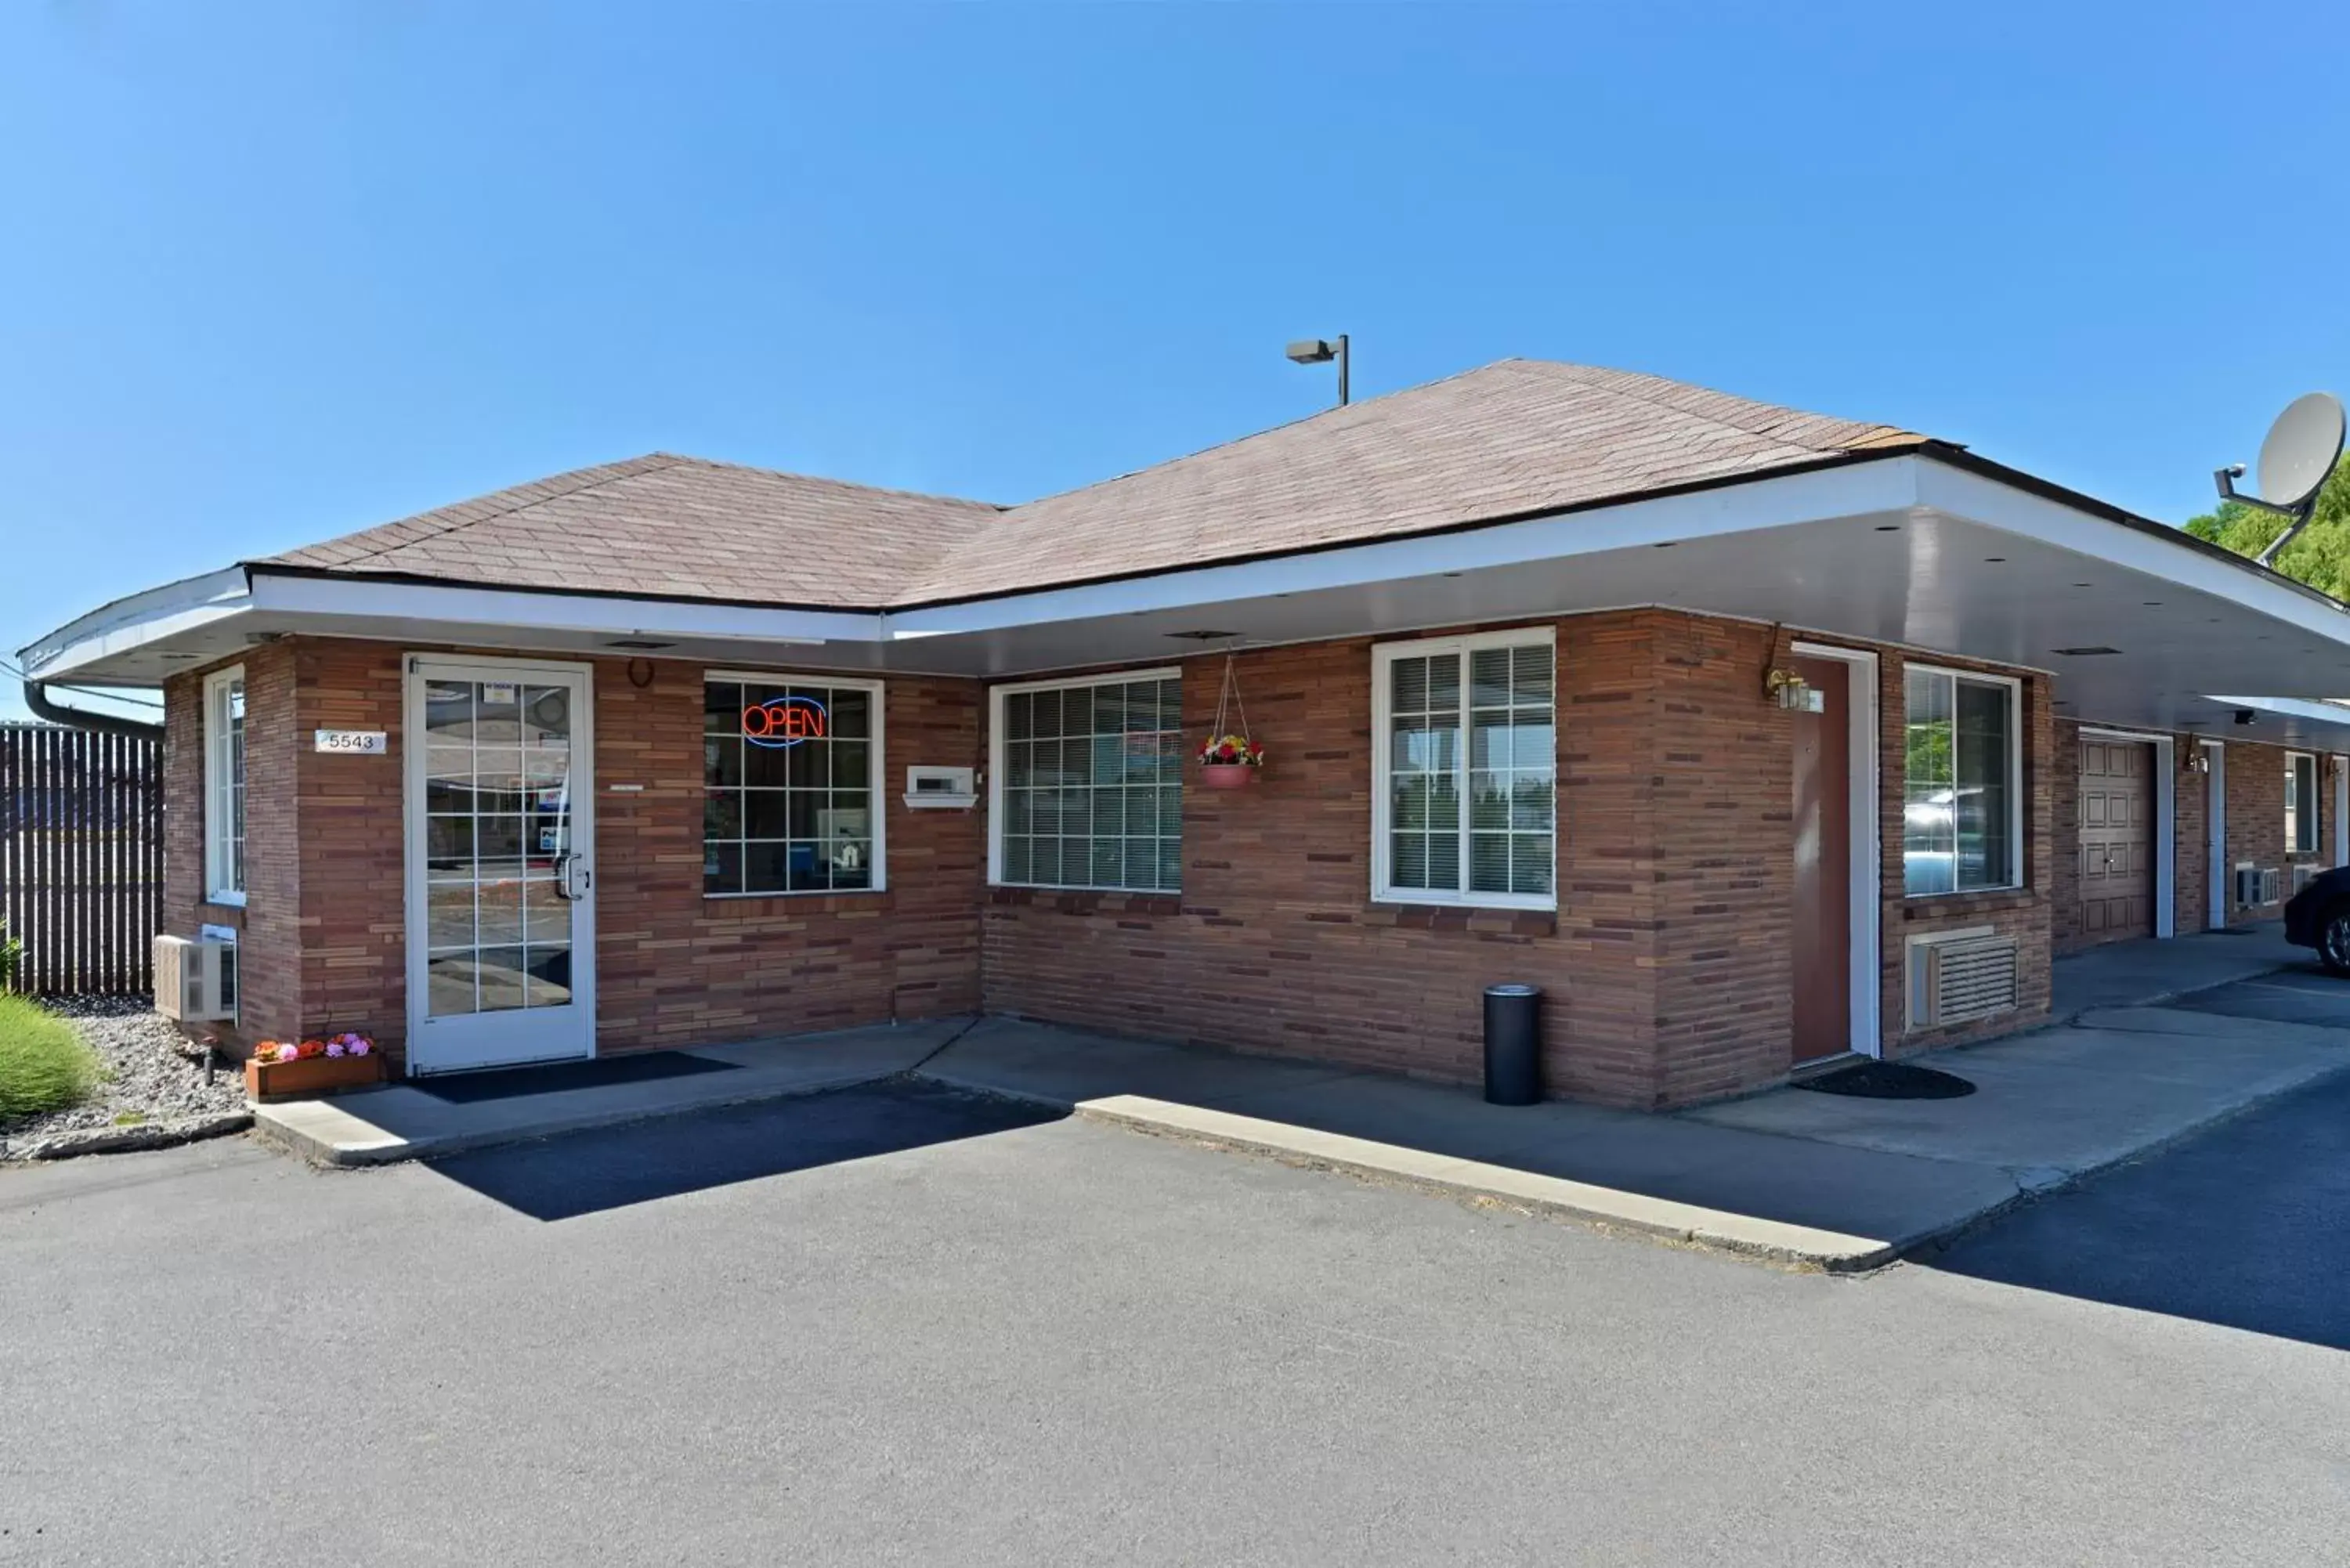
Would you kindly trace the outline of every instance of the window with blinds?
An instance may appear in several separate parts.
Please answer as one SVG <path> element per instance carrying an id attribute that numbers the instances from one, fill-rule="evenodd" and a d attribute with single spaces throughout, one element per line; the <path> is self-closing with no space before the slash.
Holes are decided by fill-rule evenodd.
<path id="1" fill-rule="evenodd" d="M 1377 743 L 1374 804 L 1374 897 L 1406 901 L 1438 901 L 1547 909 L 1555 907 L 1556 734 L 1554 701 L 1555 644 L 1547 629 L 1381 646 L 1374 650 Z"/>
<path id="2" fill-rule="evenodd" d="M 1159 670 L 1078 681 L 997 688 L 993 694 L 996 755 L 990 784 L 994 880 L 1001 885 L 1157 892 L 1177 892 L 1180 888 L 1182 733 L 1180 671 Z"/>

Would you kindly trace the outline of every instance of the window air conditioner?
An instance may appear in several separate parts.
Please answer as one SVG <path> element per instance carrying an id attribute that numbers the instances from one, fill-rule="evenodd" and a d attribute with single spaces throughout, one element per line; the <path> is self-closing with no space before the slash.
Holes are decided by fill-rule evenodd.
<path id="1" fill-rule="evenodd" d="M 170 935 L 158 935 L 152 948 L 155 1008 L 161 1015 L 185 1023 L 228 1020 L 234 1017 L 234 944 L 219 940 L 195 940 Z"/>

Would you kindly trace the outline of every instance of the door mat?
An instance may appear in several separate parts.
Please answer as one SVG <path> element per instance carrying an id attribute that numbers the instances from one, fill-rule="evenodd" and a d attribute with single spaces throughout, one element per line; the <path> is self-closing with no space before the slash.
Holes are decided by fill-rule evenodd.
<path id="1" fill-rule="evenodd" d="M 471 1104 L 568 1090 L 646 1082 L 734 1069 L 738 1065 L 672 1050 L 415 1079 L 409 1085 L 449 1104 Z"/>
<path id="2" fill-rule="evenodd" d="M 1977 1092 L 1973 1082 L 1937 1070 L 1901 1063 L 1867 1062 L 1797 1081 L 1792 1087 L 1827 1094 L 1877 1099 L 1941 1099 L 1960 1097 Z"/>

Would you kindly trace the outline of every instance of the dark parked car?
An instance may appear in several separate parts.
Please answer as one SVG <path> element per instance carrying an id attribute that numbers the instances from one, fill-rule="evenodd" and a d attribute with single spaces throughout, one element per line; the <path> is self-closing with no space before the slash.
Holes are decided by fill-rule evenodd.
<path id="1" fill-rule="evenodd" d="M 2340 867 L 2322 872 L 2289 900 L 2284 909 L 2285 933 L 2289 942 L 2315 950 L 2325 968 L 2333 973 L 2350 976 L 2350 867 Z"/>

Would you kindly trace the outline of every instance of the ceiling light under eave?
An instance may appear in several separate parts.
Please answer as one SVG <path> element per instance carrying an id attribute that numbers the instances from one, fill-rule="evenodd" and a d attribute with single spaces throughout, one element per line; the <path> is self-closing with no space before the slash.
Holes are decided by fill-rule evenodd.
<path id="1" fill-rule="evenodd" d="M 2066 657 L 2093 657 L 2119 655 L 2121 649 L 2102 644 L 2053 649 L 2051 652 Z"/>

